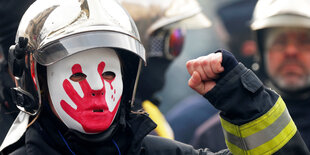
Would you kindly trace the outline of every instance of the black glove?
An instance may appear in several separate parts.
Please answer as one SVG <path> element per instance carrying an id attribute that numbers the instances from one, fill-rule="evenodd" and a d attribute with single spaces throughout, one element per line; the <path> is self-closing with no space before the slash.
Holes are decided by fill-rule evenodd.
<path id="1" fill-rule="evenodd" d="M 221 52 L 222 54 L 222 63 L 221 63 L 224 68 L 224 70 L 221 74 L 220 72 L 220 78 L 223 77 L 229 72 L 236 66 L 238 65 L 238 62 L 232 53 L 223 49 L 219 49 L 221 50 L 217 50 L 215 53 Z"/>

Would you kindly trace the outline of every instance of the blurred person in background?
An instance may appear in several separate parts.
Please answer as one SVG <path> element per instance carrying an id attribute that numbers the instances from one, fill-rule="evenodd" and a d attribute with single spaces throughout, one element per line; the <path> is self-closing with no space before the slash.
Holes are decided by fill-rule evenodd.
<path id="1" fill-rule="evenodd" d="M 260 67 L 267 77 L 265 81 L 266 85 L 276 90 L 283 98 L 287 105 L 289 111 L 309 149 L 310 147 L 310 121 L 306 120 L 310 117 L 309 109 L 310 109 L 310 41 L 310 1 L 306 0 L 298 0 L 293 3 L 288 0 L 276 0 L 274 1 L 262 0 L 258 2 L 254 11 L 251 28 L 256 35 L 256 37 L 261 59 L 260 63 L 261 67 Z"/>
<path id="2" fill-rule="evenodd" d="M 154 97 L 161 100 L 160 110 L 164 113 L 167 119 L 173 130 L 175 139 L 183 142 L 187 142 L 190 136 L 192 137 L 194 129 L 199 124 L 205 120 L 205 118 L 210 116 L 217 111 L 209 104 L 204 104 L 206 100 L 200 95 L 198 95 L 191 89 L 187 86 L 187 80 L 189 76 L 184 66 L 187 60 L 203 55 L 205 55 L 216 50 L 217 48 L 225 47 L 223 42 L 226 38 L 226 34 L 221 24 L 217 19 L 213 18 L 213 5 L 209 6 L 208 4 L 208 8 L 204 9 L 202 13 L 211 17 L 212 23 L 211 25 L 203 29 L 192 29 L 193 26 L 186 30 L 186 36 L 183 45 L 182 51 L 178 57 L 173 60 L 165 72 L 165 77 L 163 77 L 162 81 L 166 81 L 161 90 L 156 92 L 156 94 L 153 94 Z M 197 117 L 192 117 L 192 112 L 187 110 L 187 107 L 192 105 L 186 101 L 191 101 L 195 100 L 199 105 L 198 109 L 203 113 L 197 113 Z M 178 100 L 180 101 L 184 99 L 183 103 L 187 105 L 187 106 L 182 106 L 182 108 L 175 111 L 169 111 L 174 105 L 178 104 Z M 188 11 L 181 11 L 186 9 L 179 9 L 179 12 L 185 15 L 193 11 L 193 9 Z M 217 1 L 213 1 L 209 4 L 217 4 L 223 2 Z M 185 5 L 178 8 L 184 8 L 182 7 L 190 8 L 191 5 Z M 173 120 L 177 115 L 177 121 L 170 121 L 171 117 Z M 191 24 L 198 25 L 199 22 L 191 22 Z M 168 70 L 170 73 L 166 74 Z M 201 100 L 202 104 L 199 103 Z M 189 124 L 185 126 L 184 124 Z M 204 12 L 208 12 L 207 14 Z M 204 49 L 208 49 L 207 51 Z"/>
<path id="3" fill-rule="evenodd" d="M 256 50 L 255 44 L 250 34 L 250 30 L 248 26 L 248 22 L 250 21 L 252 12 L 256 3 L 256 0 L 241 0 L 222 3 L 215 11 L 217 14 L 219 19 L 222 23 L 225 29 L 221 30 L 227 33 L 227 38 L 221 40 L 226 43 L 229 49 L 234 52 L 234 54 L 239 61 L 243 63 L 246 67 L 251 68 Z M 190 144 L 196 144 L 194 138 L 195 133 L 198 128 L 211 117 L 213 117 L 213 115 L 217 115 L 217 110 L 209 105 L 207 100 L 199 95 L 195 94 L 185 98 L 178 103 L 170 110 L 165 114 L 169 123 L 173 129 L 175 134 L 175 139 L 182 142 Z M 226 148 L 225 144 L 221 145 L 209 146 L 211 149 Z M 204 147 L 203 141 L 208 141 L 213 138 L 204 138 L 196 137 L 202 140 L 198 143 Z M 197 114 L 197 117 L 192 117 L 193 113 Z M 207 36 L 213 33 L 208 33 L 203 34 Z M 191 124 L 187 126 L 182 126 L 182 124 Z M 212 30 L 219 34 L 224 32 L 219 32 Z M 218 135 L 213 134 L 212 137 L 216 137 Z M 194 145 L 197 149 L 200 146 Z M 219 130 L 219 135 L 223 133 Z M 204 111 L 209 111 L 208 113 L 204 113 Z M 215 45 L 209 45 L 211 47 Z M 214 23 L 218 25 L 218 23 Z"/>
<path id="4" fill-rule="evenodd" d="M 0 133 L 0 142 L 1 144 L 5 136 L 5 135 L 9 129 L 9 124 L 13 122 L 19 111 L 16 107 L 12 102 L 10 94 L 10 88 L 15 86 L 14 81 L 14 77 L 9 73 L 8 68 L 8 55 L 9 47 L 15 42 L 15 38 L 18 25 L 22 16 L 26 10 L 35 0 L 22 0 L 24 1 L 16 0 L 9 0 L 11 1 L 4 0 L 0 0 L 0 18 L 1 16 L 0 25 L 0 124 L 1 128 Z"/>
<path id="5" fill-rule="evenodd" d="M 309 149 L 310 146 L 310 121 L 307 120 L 310 116 L 308 109 L 310 109 L 310 81 L 310 66 L 309 62 L 310 58 L 310 27 L 309 23 L 310 19 L 310 2 L 306 0 L 299 0 L 292 3 L 288 0 L 278 0 L 274 1 L 262 0 L 257 3 L 254 11 L 251 26 L 251 28 L 254 33 L 258 47 L 260 60 L 259 63 L 259 69 L 260 75 L 266 85 L 277 91 L 283 98 L 293 119 Z M 214 151 L 224 148 L 224 137 L 222 133 L 218 131 L 221 127 L 220 126 L 219 118 L 215 116 L 213 120 L 206 123 L 198 129 L 193 144 L 196 148 L 203 147 L 217 147 Z M 214 134 L 218 137 L 223 137 L 217 143 L 206 140 L 206 137 L 212 137 Z"/>
<path id="6" fill-rule="evenodd" d="M 198 2 L 195 0 L 165 0 L 161 1 L 147 0 L 121 0 L 122 5 L 125 7 L 134 20 L 140 33 L 143 45 L 146 49 L 147 62 L 147 67 L 143 67 L 141 73 L 138 84 L 136 98 L 135 109 L 143 108 L 156 123 L 158 125 L 154 134 L 167 138 L 173 139 L 174 137 L 173 131 L 158 107 L 160 107 L 162 100 L 154 95 L 163 88 L 165 84 L 165 73 L 172 62 L 183 52 L 186 39 L 187 41 L 188 30 L 195 29 L 203 29 L 211 26 L 211 22 L 203 14 Z M 210 104 L 204 104 L 211 108 Z"/>
<path id="7" fill-rule="evenodd" d="M 182 52 L 170 65 L 166 72 L 165 80 L 166 82 L 162 90 L 156 93 L 155 96 L 161 99 L 163 104 L 159 107 L 162 112 L 166 115 L 170 109 L 171 109 L 182 100 L 192 95 L 196 95 L 195 91 L 188 87 L 187 83 L 189 76 L 187 71 L 184 66 L 188 60 L 196 58 L 200 56 L 208 54 L 213 52 L 218 49 L 223 48 L 227 49 L 226 43 L 227 37 L 228 39 L 227 33 L 224 28 L 222 22 L 218 18 L 215 13 L 216 8 L 226 3 L 229 3 L 236 0 L 216 0 L 218 1 L 210 0 L 197 0 L 197 1 L 202 9 L 202 13 L 212 22 L 211 26 L 203 29 L 191 29 L 186 31 L 186 38 L 184 43 Z"/>

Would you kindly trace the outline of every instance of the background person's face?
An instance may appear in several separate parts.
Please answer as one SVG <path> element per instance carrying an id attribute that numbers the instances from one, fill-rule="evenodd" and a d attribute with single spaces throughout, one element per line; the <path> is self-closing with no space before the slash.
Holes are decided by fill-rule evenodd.
<path id="1" fill-rule="evenodd" d="M 266 65 L 269 76 L 274 80 L 279 87 L 289 90 L 295 90 L 303 88 L 309 85 L 310 81 L 310 32 L 304 29 L 300 30 L 301 29 L 290 29 L 277 34 L 274 38 L 269 46 L 267 50 L 268 50 L 266 60 Z"/>
<path id="2" fill-rule="evenodd" d="M 123 86 L 120 61 L 115 51 L 108 48 L 99 48 L 85 51 L 78 53 L 57 62 L 47 67 L 47 78 L 50 97 L 52 102 L 51 105 L 54 110 L 54 112 L 67 127 L 85 133 L 96 133 L 104 131 L 110 127 L 115 117 L 119 107 L 123 90 Z"/>

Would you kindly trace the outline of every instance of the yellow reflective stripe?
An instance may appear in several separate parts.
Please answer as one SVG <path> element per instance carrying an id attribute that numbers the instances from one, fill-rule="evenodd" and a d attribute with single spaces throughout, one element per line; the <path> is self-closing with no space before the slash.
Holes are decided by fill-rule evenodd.
<path id="1" fill-rule="evenodd" d="M 229 149 L 233 154 L 238 155 L 247 155 L 250 153 L 248 151 L 241 149 L 237 146 L 233 144 L 226 140 L 228 139 L 225 139 L 225 140 L 226 144 Z"/>
<path id="2" fill-rule="evenodd" d="M 266 114 L 255 120 L 246 124 L 239 126 L 232 124 L 222 119 L 221 120 L 227 145 L 231 152 L 235 154 L 271 154 L 275 152 L 284 146 L 296 133 L 297 129 L 289 114 L 283 101 L 280 97 L 276 103 L 273 108 L 269 110 Z"/>
<path id="3" fill-rule="evenodd" d="M 235 154 L 257 155 L 266 154 L 272 154 L 274 153 L 283 147 L 295 134 L 297 130 L 297 129 L 293 121 L 291 120 L 287 127 L 275 137 L 271 140 L 267 142 L 260 146 L 250 150 L 242 149 L 235 145 L 231 143 L 227 140 L 225 140 L 227 145 L 227 146 L 232 153 Z M 246 146 L 246 142 L 244 142 L 245 144 Z"/>
<path id="4" fill-rule="evenodd" d="M 249 150 L 257 147 L 263 144 L 277 136 L 289 123 L 291 120 L 291 119 L 287 110 L 286 111 L 281 114 L 281 115 L 275 122 L 264 129 L 258 132 L 247 137 L 241 138 L 227 132 L 224 132 L 225 137 L 231 142 L 234 142 L 234 146 L 235 145 L 242 149 Z M 246 144 L 245 146 L 242 142 L 245 142 Z"/>
<path id="5" fill-rule="evenodd" d="M 275 137 L 271 140 L 256 148 L 251 150 L 249 150 L 250 154 L 272 154 L 276 152 L 284 146 L 296 133 L 297 129 L 292 119 L 289 124 Z"/>
<path id="6" fill-rule="evenodd" d="M 147 113 L 148 113 L 150 118 L 157 124 L 157 127 L 155 128 L 155 132 L 160 136 L 165 138 L 174 139 L 174 134 L 170 126 L 165 118 L 158 108 L 158 107 L 148 100 L 147 100 L 142 103 L 142 106 Z"/>
<path id="7" fill-rule="evenodd" d="M 223 119 L 221 119 L 221 122 L 224 129 L 225 130 L 230 133 L 236 136 L 241 137 L 246 137 L 255 133 L 263 129 L 264 129 L 278 119 L 283 112 L 286 108 L 285 104 L 281 97 L 279 97 L 275 105 L 265 114 L 257 119 L 243 125 L 239 126 L 237 126 Z M 240 135 L 240 130 L 242 131 L 242 135 Z"/>

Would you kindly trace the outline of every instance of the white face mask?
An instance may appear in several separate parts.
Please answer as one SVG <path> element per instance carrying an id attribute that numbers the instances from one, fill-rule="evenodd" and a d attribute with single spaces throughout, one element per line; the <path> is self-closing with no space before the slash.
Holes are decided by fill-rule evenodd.
<path id="1" fill-rule="evenodd" d="M 119 107 L 123 90 L 123 86 L 121 70 L 121 66 L 119 58 L 114 50 L 109 48 L 99 48 L 80 52 L 57 62 L 47 67 L 47 78 L 49 91 L 53 107 L 54 107 L 55 111 L 61 120 L 68 128 L 77 130 L 84 133 L 98 133 L 104 131 L 110 127 L 115 117 Z"/>

